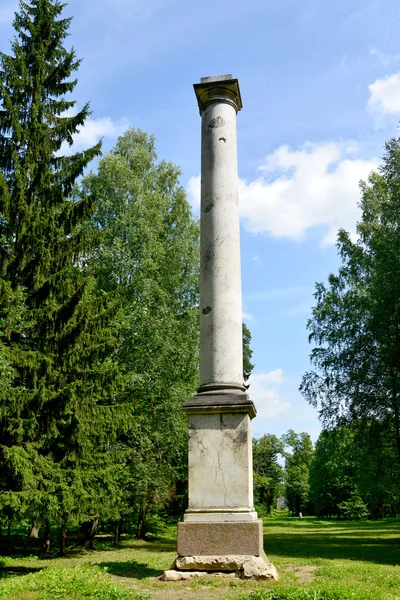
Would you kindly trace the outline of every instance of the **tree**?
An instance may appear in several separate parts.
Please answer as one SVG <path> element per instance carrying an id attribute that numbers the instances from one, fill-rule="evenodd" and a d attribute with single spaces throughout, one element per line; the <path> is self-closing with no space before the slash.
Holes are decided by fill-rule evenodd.
<path id="1" fill-rule="evenodd" d="M 329 430 L 322 430 L 316 445 L 310 469 L 310 498 L 316 513 L 320 516 L 343 515 L 352 518 L 361 518 L 365 511 L 360 509 L 366 506 L 370 517 L 377 518 L 387 515 L 396 515 L 399 503 L 399 479 L 394 445 L 387 428 L 380 423 L 364 420 L 358 420 L 348 424 L 344 424 Z"/>
<path id="2" fill-rule="evenodd" d="M 397 458 L 396 446 L 393 439 L 393 430 L 391 424 L 386 421 L 380 422 L 364 419 L 351 425 L 355 431 L 355 456 L 357 468 L 357 491 L 368 507 L 370 518 L 380 518 L 387 515 L 396 516 L 400 507 L 400 473 Z"/>
<path id="3" fill-rule="evenodd" d="M 310 467 L 309 481 L 310 489 L 309 495 L 314 509 L 317 515 L 330 517 L 334 514 L 340 516 L 342 510 L 341 503 L 347 501 L 357 488 L 357 471 L 355 433 L 353 428 L 344 425 L 331 430 L 322 430 L 316 443 Z"/>
<path id="4" fill-rule="evenodd" d="M 320 416 L 326 427 L 359 419 L 386 425 L 390 429 L 397 456 L 397 463 L 400 467 L 400 281 L 398 275 L 400 269 L 400 139 L 392 139 L 387 143 L 383 162 L 378 171 L 371 174 L 367 182 L 361 182 L 361 219 L 357 226 L 358 239 L 354 243 L 347 231 L 339 230 L 338 247 L 342 263 L 337 275 L 330 274 L 328 284 L 318 283 L 315 292 L 316 303 L 308 324 L 310 342 L 314 344 L 311 354 L 311 360 L 316 370 L 308 373 L 303 378 L 301 390 L 307 400 L 319 408 Z"/>
<path id="5" fill-rule="evenodd" d="M 98 241 L 87 224 L 93 209 L 93 197 L 85 196 L 76 201 L 71 200 L 71 190 L 89 162 L 100 153 L 100 145 L 66 157 L 62 152 L 63 143 L 70 144 L 89 114 L 88 103 L 73 116 L 65 116 L 65 112 L 74 110 L 75 101 L 65 99 L 77 83 L 71 77 L 81 64 L 73 50 L 67 51 L 63 45 L 72 19 L 60 17 L 64 6 L 57 0 L 21 0 L 14 20 L 15 36 L 11 55 L 0 54 L 0 320 L 6 319 L 11 293 L 22 299 L 26 322 L 3 329 L 0 341 L 12 371 L 10 394 L 2 399 L 0 418 L 0 464 L 2 497 L 21 517 L 49 519 L 58 522 L 61 528 L 61 552 L 63 552 L 67 525 L 85 518 L 86 498 L 98 503 L 99 480 L 106 491 L 113 478 L 104 449 L 118 426 L 113 400 L 117 382 L 117 372 L 111 358 L 115 345 L 114 331 L 108 325 L 115 310 L 107 294 L 97 295 L 93 279 L 84 270 L 85 258 Z"/>
<path id="6" fill-rule="evenodd" d="M 282 441 L 272 434 L 266 434 L 261 437 L 253 439 L 253 458 L 254 480 L 254 490 L 255 504 L 260 506 L 267 514 L 271 513 L 272 508 L 276 506 L 276 501 L 280 493 L 283 480 L 283 470 L 278 461 L 279 455 L 283 455 L 284 450 Z"/>
<path id="7" fill-rule="evenodd" d="M 247 384 L 247 382 L 254 368 L 254 364 L 251 363 L 251 360 L 253 352 L 250 345 L 251 343 L 251 333 L 249 329 L 245 323 L 242 324 L 243 340 L 243 368 L 244 380 Z M 246 385 L 247 389 L 250 385 Z"/>
<path id="8" fill-rule="evenodd" d="M 115 148 L 100 160 L 97 173 L 92 173 L 84 179 L 80 196 L 95 195 L 97 199 L 92 224 L 103 232 L 102 242 L 88 259 L 89 269 L 98 282 L 98 290 L 117 295 L 121 308 L 118 323 L 119 342 L 117 356 L 120 371 L 124 373 L 126 385 L 118 397 L 130 413 L 129 424 L 120 441 L 120 450 L 125 452 L 126 481 L 123 502 L 116 518 L 135 518 L 137 522 L 137 537 L 145 537 L 152 510 L 174 497 L 175 486 L 187 478 L 187 426 L 181 406 L 198 387 L 198 336 L 199 226 L 193 218 L 183 189 L 179 184 L 179 169 L 171 163 L 157 160 L 154 138 L 141 131 L 130 128 L 119 138 Z"/>
<path id="9" fill-rule="evenodd" d="M 282 442 L 291 449 L 285 452 L 285 494 L 287 503 L 290 511 L 294 514 L 299 514 L 299 512 L 307 512 L 309 507 L 309 469 L 311 464 L 313 452 L 313 447 L 311 439 L 308 433 L 302 433 L 298 434 L 289 429 L 288 433 L 282 436 Z"/>

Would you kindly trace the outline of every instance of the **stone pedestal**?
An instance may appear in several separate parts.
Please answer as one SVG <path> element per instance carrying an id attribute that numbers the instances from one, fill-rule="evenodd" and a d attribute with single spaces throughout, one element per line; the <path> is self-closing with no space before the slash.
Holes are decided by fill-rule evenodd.
<path id="1" fill-rule="evenodd" d="M 244 577 L 270 579 L 278 576 L 263 552 L 263 526 L 254 509 L 253 498 L 252 437 L 251 421 L 256 415 L 254 404 L 247 395 L 243 379 L 242 317 L 236 126 L 236 114 L 242 107 L 238 81 L 229 75 L 203 79 L 194 86 L 202 119 L 200 302 L 200 386 L 196 395 L 184 405 L 189 425 L 189 505 L 184 517 L 184 522 L 178 524 L 178 556 L 173 570 L 166 572 L 166 579 L 188 579 L 190 571 L 194 576 L 201 572 L 238 572 Z"/>

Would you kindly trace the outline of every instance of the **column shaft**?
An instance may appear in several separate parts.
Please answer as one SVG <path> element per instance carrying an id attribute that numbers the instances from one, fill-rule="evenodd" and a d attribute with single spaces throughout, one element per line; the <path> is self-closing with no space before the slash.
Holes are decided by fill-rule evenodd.
<path id="1" fill-rule="evenodd" d="M 202 113 L 201 197 L 201 265 L 200 290 L 200 391 L 215 389 L 236 389 L 243 393 L 242 330 L 242 311 L 238 190 L 236 123 L 236 110 L 232 104 L 219 100 L 206 106 Z"/>

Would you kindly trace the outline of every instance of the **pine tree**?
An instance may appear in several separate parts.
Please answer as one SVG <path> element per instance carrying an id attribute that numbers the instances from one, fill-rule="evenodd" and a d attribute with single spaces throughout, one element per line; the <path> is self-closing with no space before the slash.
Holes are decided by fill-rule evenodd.
<path id="1" fill-rule="evenodd" d="M 65 97 L 75 89 L 76 80 L 71 77 L 81 64 L 73 49 L 67 51 L 63 45 L 72 19 L 60 17 L 65 5 L 56 0 L 21 0 L 14 22 L 16 34 L 10 55 L 0 53 L 0 340 L 13 375 L 9 394 L 0 400 L 0 440 L 1 504 L 21 516 L 57 520 L 61 526 L 63 541 L 66 524 L 95 516 L 100 487 L 104 494 L 113 476 L 104 454 L 114 427 L 118 427 L 118 419 L 113 419 L 113 398 L 117 376 L 111 357 L 114 346 L 114 334 L 108 325 L 112 311 L 109 295 L 95 295 L 93 279 L 85 271 L 85 259 L 96 241 L 92 228 L 87 225 L 93 210 L 93 197 L 85 196 L 78 201 L 70 199 L 71 190 L 90 161 L 100 154 L 100 144 L 70 156 L 63 155 L 63 144 L 72 145 L 73 137 L 90 113 L 88 104 L 71 117 L 75 102 Z M 1 329 L 9 311 L 10 293 L 24 298 L 25 323 Z M 100 474 L 95 470 L 101 465 L 105 483 L 100 485 Z"/>

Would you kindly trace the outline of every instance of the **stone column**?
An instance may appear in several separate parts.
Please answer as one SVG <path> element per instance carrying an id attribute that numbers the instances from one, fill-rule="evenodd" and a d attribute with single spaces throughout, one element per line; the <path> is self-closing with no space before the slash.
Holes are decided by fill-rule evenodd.
<path id="1" fill-rule="evenodd" d="M 253 504 L 252 449 L 251 419 L 256 415 L 254 404 L 247 395 L 243 379 L 242 314 L 236 124 L 236 116 L 242 105 L 238 81 L 230 75 L 203 78 L 194 87 L 202 119 L 201 194 L 200 324 L 200 386 L 195 396 L 183 405 L 189 422 L 189 505 L 184 517 L 184 522 L 178 524 L 178 554 L 174 574 L 190 569 L 195 572 L 213 570 L 239 571 L 246 576 L 269 578 L 276 578 L 276 571 L 263 554 L 263 523 L 257 517 Z"/>
<path id="2" fill-rule="evenodd" d="M 237 80 L 218 78 L 204 78 L 195 87 L 202 120 L 201 185 L 201 247 L 200 288 L 200 388 L 197 392 L 218 391 L 224 393 L 244 393 L 242 353 L 242 309 L 238 191 L 237 144 L 236 135 L 236 114 L 243 107 Z"/>

